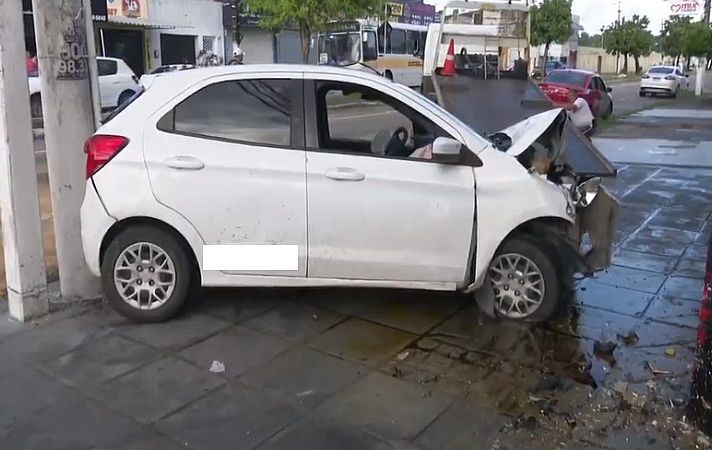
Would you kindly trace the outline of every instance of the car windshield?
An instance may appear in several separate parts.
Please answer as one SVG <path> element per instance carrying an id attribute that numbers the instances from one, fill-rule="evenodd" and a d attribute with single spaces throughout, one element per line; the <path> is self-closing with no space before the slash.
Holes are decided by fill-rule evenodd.
<path id="1" fill-rule="evenodd" d="M 572 72 L 551 72 L 545 77 L 545 82 L 554 83 L 571 84 L 569 85 L 584 86 L 587 79 L 587 75 L 582 73 Z"/>
<path id="2" fill-rule="evenodd" d="M 361 59 L 361 39 L 360 32 L 356 31 L 348 32 L 334 32 L 319 36 L 319 64 L 323 65 L 346 66 L 359 63 Z"/>
<path id="3" fill-rule="evenodd" d="M 547 63 L 547 67 L 550 68 L 555 68 L 559 66 L 559 62 L 555 61 L 551 61 Z"/>
<path id="4" fill-rule="evenodd" d="M 650 74 L 669 74 L 673 73 L 675 69 L 666 67 L 653 67 L 655 68 L 651 68 L 648 72 Z"/>

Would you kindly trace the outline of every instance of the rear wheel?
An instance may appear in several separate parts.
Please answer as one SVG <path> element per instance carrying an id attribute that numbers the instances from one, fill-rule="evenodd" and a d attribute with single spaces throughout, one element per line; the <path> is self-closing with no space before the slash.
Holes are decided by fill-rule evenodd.
<path id="1" fill-rule="evenodd" d="M 516 236 L 506 241 L 501 247 L 493 259 L 488 270 L 494 293 L 495 302 L 495 311 L 499 316 L 512 320 L 532 322 L 541 322 L 546 320 L 558 309 L 561 281 L 555 267 L 555 256 L 549 254 L 531 240 L 523 236 Z"/>
<path id="2" fill-rule="evenodd" d="M 673 99 L 677 98 L 679 89 L 679 87 L 675 89 L 671 96 Z"/>
<path id="3" fill-rule="evenodd" d="M 114 309 L 122 315 L 137 322 L 162 322 L 172 317 L 179 311 L 191 292 L 192 271 L 188 256 L 178 241 L 171 233 L 149 226 L 138 226 L 129 228 L 117 235 L 107 248 L 101 267 L 103 288 L 108 300 Z"/>
<path id="4" fill-rule="evenodd" d="M 646 93 L 643 91 L 639 91 L 639 96 L 642 97 L 646 97 Z"/>
<path id="5" fill-rule="evenodd" d="M 386 70 L 384 75 L 388 80 L 393 81 L 393 75 L 391 71 L 390 70 Z"/>

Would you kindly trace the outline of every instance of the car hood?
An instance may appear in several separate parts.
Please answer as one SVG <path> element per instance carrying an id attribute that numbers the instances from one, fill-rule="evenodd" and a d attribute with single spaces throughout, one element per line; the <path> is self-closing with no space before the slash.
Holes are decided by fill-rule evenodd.
<path id="1" fill-rule="evenodd" d="M 506 151 L 507 154 L 516 157 L 520 155 L 538 140 L 548 134 L 555 134 L 559 131 L 556 148 L 550 148 L 550 157 L 554 158 L 561 153 L 561 137 L 560 133 L 563 132 L 563 125 L 566 120 L 566 114 L 562 108 L 556 108 L 530 117 L 524 120 L 502 130 L 501 133 L 505 134 L 511 139 L 512 144 Z"/>

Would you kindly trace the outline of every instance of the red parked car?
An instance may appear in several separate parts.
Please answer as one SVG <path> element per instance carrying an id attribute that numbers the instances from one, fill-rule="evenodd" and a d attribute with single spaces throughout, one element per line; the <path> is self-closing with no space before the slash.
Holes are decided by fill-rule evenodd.
<path id="1" fill-rule="evenodd" d="M 565 69 L 561 70 L 554 70 L 548 73 L 539 86 L 549 97 L 556 106 L 562 106 L 569 103 L 569 92 L 574 91 L 578 97 L 584 98 L 589 105 L 594 116 L 604 118 L 610 117 L 613 113 L 613 101 L 610 95 L 612 89 L 606 86 L 602 78 L 595 73 L 581 70 Z"/>

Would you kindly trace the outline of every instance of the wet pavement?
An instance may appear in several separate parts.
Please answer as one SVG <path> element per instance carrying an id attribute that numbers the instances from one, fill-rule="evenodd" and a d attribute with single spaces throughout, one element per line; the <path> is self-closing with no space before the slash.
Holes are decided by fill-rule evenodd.
<path id="1" fill-rule="evenodd" d="M 177 319 L 160 325 L 132 325 L 102 303 L 69 306 L 46 318 L 24 326 L 7 320 L 5 311 L 0 322 L 0 448 L 336 448 L 430 449 L 453 448 L 704 448 L 708 441 L 682 419 L 690 384 L 706 242 L 712 228 L 712 171 L 628 165 L 607 185 L 622 201 L 614 267 L 592 279 L 579 281 L 557 317 L 545 326 L 529 326 L 488 319 L 479 313 L 471 298 L 466 295 L 388 290 L 306 289 L 208 291 Z M 225 371 L 210 372 L 217 360 Z"/>

